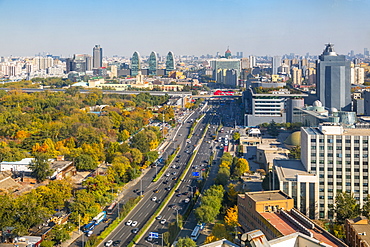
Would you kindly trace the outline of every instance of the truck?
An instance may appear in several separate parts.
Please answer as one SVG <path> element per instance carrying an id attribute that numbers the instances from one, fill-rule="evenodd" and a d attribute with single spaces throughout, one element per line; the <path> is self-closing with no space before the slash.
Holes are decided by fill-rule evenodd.
<path id="1" fill-rule="evenodd" d="M 106 211 L 101 211 L 103 212 L 100 212 L 97 216 L 93 218 L 93 221 L 95 225 L 96 226 L 106 218 Z"/>

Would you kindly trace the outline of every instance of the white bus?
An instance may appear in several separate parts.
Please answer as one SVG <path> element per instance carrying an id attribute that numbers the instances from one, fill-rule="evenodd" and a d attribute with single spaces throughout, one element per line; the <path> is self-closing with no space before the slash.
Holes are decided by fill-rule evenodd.
<path id="1" fill-rule="evenodd" d="M 196 241 L 198 238 L 200 234 L 201 228 L 201 226 L 200 225 L 196 225 L 194 229 L 191 234 L 191 239 L 194 241 Z"/>

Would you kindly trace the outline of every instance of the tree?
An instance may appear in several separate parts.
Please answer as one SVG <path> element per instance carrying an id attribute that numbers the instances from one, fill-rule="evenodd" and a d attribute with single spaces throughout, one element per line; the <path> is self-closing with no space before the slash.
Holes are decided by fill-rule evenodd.
<path id="1" fill-rule="evenodd" d="M 364 201 L 364 203 L 363 207 L 361 211 L 363 216 L 367 217 L 368 219 L 370 216 L 370 197 L 368 193 L 365 203 Z"/>
<path id="2" fill-rule="evenodd" d="M 29 166 L 29 167 L 32 171 L 32 176 L 33 176 L 38 180 L 36 181 L 41 182 L 45 180 L 53 174 L 53 170 L 50 168 L 47 155 L 43 153 L 35 153 L 35 157 L 31 162 Z"/>
<path id="3" fill-rule="evenodd" d="M 351 219 L 355 218 L 360 215 L 360 209 L 359 205 L 354 197 L 354 195 L 346 192 L 343 192 L 336 195 L 334 204 L 329 205 L 329 209 L 331 213 L 335 216 L 336 220 L 339 224 L 344 224 L 345 220 L 347 219 Z"/>
<path id="4" fill-rule="evenodd" d="M 93 157 L 87 154 L 81 154 L 75 158 L 75 165 L 77 170 L 80 171 L 84 171 L 93 170 L 97 168 L 97 163 L 93 158 Z"/>
<path id="5" fill-rule="evenodd" d="M 70 236 L 68 232 L 63 225 L 56 225 L 52 230 L 50 234 L 51 234 L 51 238 L 57 243 L 60 244 L 70 238 Z"/>
<path id="6" fill-rule="evenodd" d="M 236 141 L 240 139 L 240 133 L 238 132 L 234 132 L 233 136 L 233 140 Z"/>
<path id="7" fill-rule="evenodd" d="M 214 221 L 217 216 L 219 212 L 217 211 L 213 208 L 209 206 L 200 206 L 202 207 L 198 207 L 195 211 L 195 215 L 197 219 L 199 222 L 210 223 Z"/>
<path id="8" fill-rule="evenodd" d="M 239 225 L 238 220 L 238 207 L 236 204 L 235 206 L 228 209 L 227 208 L 226 214 L 224 218 L 225 223 L 229 226 L 232 227 L 238 226 Z"/>
<path id="9" fill-rule="evenodd" d="M 288 155 L 290 159 L 300 159 L 301 157 L 301 148 L 300 146 L 297 146 L 293 147 L 290 151 L 289 155 Z"/>
<path id="10" fill-rule="evenodd" d="M 196 244 L 196 242 L 195 242 L 191 239 L 188 237 L 184 238 L 179 238 L 177 243 L 176 246 L 177 247 L 194 247 L 198 246 Z"/>
<path id="11" fill-rule="evenodd" d="M 245 173 L 249 171 L 249 164 L 247 160 L 243 158 L 239 158 L 236 164 L 236 166 L 234 171 L 234 175 L 237 177 L 239 177 Z"/>

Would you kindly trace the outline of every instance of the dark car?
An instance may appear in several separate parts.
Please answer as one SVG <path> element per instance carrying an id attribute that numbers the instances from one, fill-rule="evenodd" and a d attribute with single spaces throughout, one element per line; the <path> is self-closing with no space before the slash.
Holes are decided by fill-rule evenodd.
<path id="1" fill-rule="evenodd" d="M 177 193 L 181 190 L 179 189 L 177 189 L 176 188 L 175 193 Z"/>
<path id="2" fill-rule="evenodd" d="M 181 193 L 184 195 L 188 195 L 189 192 L 186 191 L 186 192 Z"/>
<path id="3" fill-rule="evenodd" d="M 177 180 L 177 177 L 173 177 L 172 180 Z"/>
<path id="4" fill-rule="evenodd" d="M 113 246 L 118 246 L 121 242 L 121 240 L 117 240 L 113 242 Z"/>

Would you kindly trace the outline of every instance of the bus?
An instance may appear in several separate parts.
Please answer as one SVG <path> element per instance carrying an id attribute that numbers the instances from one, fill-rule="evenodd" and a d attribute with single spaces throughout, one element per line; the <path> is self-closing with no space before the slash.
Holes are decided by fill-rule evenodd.
<path id="1" fill-rule="evenodd" d="M 93 221 L 91 222 L 90 222 L 83 227 L 83 232 L 87 233 L 94 230 L 95 226 L 95 222 Z"/>
<path id="2" fill-rule="evenodd" d="M 198 238 L 200 234 L 201 228 L 201 226 L 200 225 L 196 225 L 194 229 L 191 234 L 191 239 L 194 241 L 196 241 Z"/>
<path id="3" fill-rule="evenodd" d="M 117 202 L 113 202 L 107 209 L 106 211 L 108 215 L 114 214 L 113 213 L 114 209 L 116 208 Z"/>
<path id="4" fill-rule="evenodd" d="M 100 213 L 95 217 L 93 219 L 94 224 L 97 225 L 106 218 L 106 211 L 103 211 Z"/>

